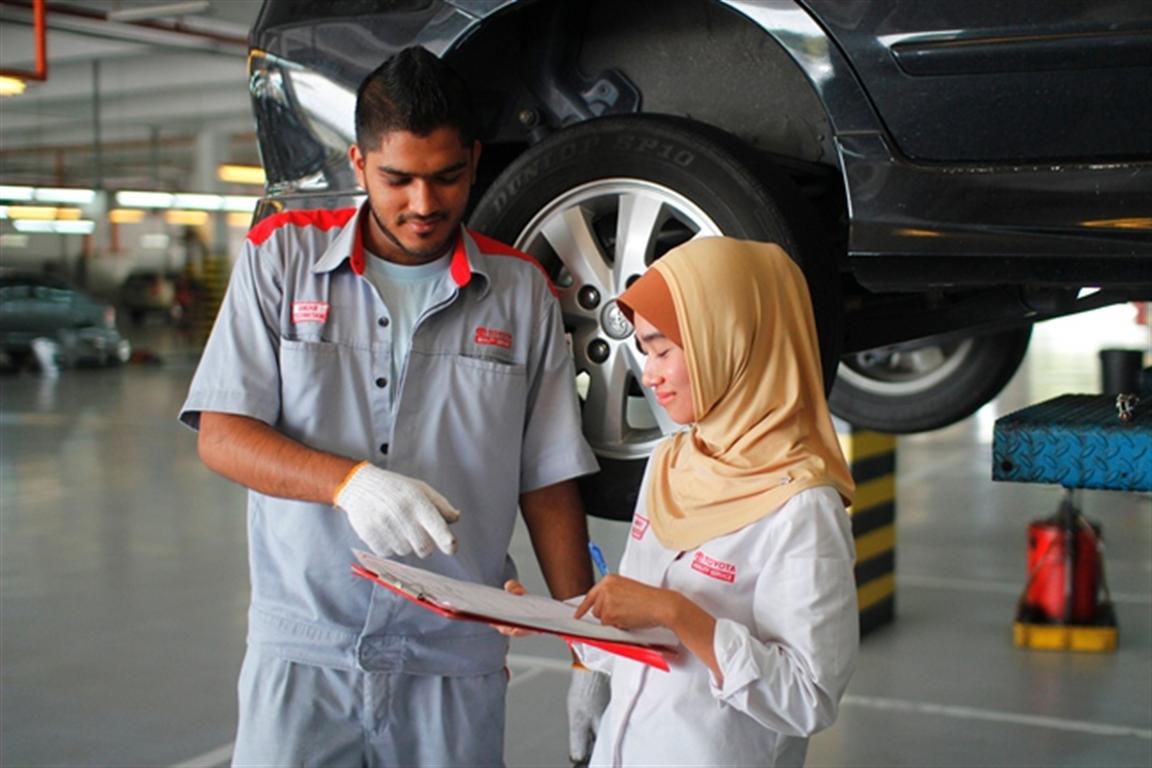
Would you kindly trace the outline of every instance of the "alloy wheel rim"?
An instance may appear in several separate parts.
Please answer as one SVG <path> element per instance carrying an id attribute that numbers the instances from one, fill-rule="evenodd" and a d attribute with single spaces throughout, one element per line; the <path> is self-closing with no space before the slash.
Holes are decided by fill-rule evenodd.
<path id="1" fill-rule="evenodd" d="M 514 246 L 540 260 L 555 282 L 577 372 L 577 387 L 582 401 L 584 434 L 599 456 L 616 459 L 638 459 L 647 456 L 661 437 L 680 428 L 654 400 L 650 391 L 639 386 L 645 359 L 634 343 L 631 326 L 616 305 L 615 299 L 666 250 L 698 237 L 723 234 L 713 219 L 689 199 L 668 187 L 641 179 L 613 178 L 586 183 L 563 193 L 545 204 L 521 232 Z"/>

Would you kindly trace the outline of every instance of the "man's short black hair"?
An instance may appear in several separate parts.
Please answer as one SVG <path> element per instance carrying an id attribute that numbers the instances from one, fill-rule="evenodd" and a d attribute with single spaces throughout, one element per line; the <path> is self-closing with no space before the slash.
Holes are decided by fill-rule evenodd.
<path id="1" fill-rule="evenodd" d="M 477 136 L 476 121 L 468 89 L 462 78 L 442 60 L 422 47 L 414 46 L 400 50 L 367 76 L 358 87 L 355 114 L 356 141 L 363 151 L 377 149 L 385 133 L 399 130 L 425 136 L 442 127 L 456 128 L 465 146 L 470 147 Z"/>

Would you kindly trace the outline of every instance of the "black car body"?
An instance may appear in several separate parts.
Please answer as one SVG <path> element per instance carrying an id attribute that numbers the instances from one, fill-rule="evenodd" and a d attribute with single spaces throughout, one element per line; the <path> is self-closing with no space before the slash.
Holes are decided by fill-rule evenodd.
<path id="1" fill-rule="evenodd" d="M 936 0 L 512 0 L 349 0 L 329 4 L 268 0 L 252 32 L 251 90 L 269 191 L 261 211 L 342 204 L 358 191 L 347 157 L 356 84 L 382 60 L 403 46 L 421 44 L 453 63 L 472 85 L 483 118 L 485 147 L 471 223 L 539 258 L 559 284 L 585 398 L 586 432 L 607 468 L 643 457 L 666 425 L 637 386 L 639 359 L 619 329 L 613 298 L 656 257 L 688 237 L 711 233 L 780 241 L 808 274 L 829 375 L 841 361 L 831 399 L 835 413 L 858 426 L 910 433 L 952 424 L 995 396 L 1020 365 L 1035 321 L 1114 303 L 1152 298 L 1152 6 L 1142 0 L 1011 2 Z"/>

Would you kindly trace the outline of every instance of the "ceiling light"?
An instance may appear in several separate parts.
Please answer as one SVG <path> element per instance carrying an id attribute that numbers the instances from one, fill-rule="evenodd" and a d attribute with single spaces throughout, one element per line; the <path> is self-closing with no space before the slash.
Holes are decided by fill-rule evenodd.
<path id="1" fill-rule="evenodd" d="M 154 19 L 172 16 L 191 15 L 199 14 L 209 10 L 211 3 L 207 0 L 190 0 L 186 2 L 176 2 L 154 5 L 138 5 L 134 7 L 108 11 L 105 16 L 108 21 L 123 22 L 129 22 Z"/>
<path id="2" fill-rule="evenodd" d="M 260 199 L 255 196 L 223 196 L 223 209 L 227 211 L 246 213 L 251 213 Z"/>
<path id="3" fill-rule="evenodd" d="M 109 222 L 117 224 L 133 224 L 143 221 L 146 215 L 145 211 L 138 209 L 119 208 L 109 211 Z"/>
<path id="4" fill-rule="evenodd" d="M 24 93 L 26 89 L 26 83 L 23 79 L 7 76 L 0 76 L 0 97 L 20 95 Z"/>
<path id="5" fill-rule="evenodd" d="M 199 210 L 170 210 L 165 213 L 165 219 L 169 224 L 189 226 L 200 226 L 206 224 L 209 219 L 209 215 L 207 211 Z"/>
<path id="6" fill-rule="evenodd" d="M 266 177 L 263 168 L 256 166 L 232 164 L 223 164 L 218 167 L 217 172 L 218 178 L 222 181 L 230 183 L 258 185 L 265 185 Z"/>
<path id="7" fill-rule="evenodd" d="M 60 234 L 91 234 L 95 228 L 95 222 L 90 220 L 80 220 L 78 221 L 59 221 L 53 222 L 55 231 Z"/>
<path id="8" fill-rule="evenodd" d="M 76 188 L 35 187 L 29 186 L 0 185 L 0 200 L 21 201 L 35 201 L 45 203 L 63 203 L 81 205 L 89 205 L 96 199 L 96 191 L 91 189 Z"/>
<path id="9" fill-rule="evenodd" d="M 95 198 L 95 191 L 91 189 L 65 188 L 36 188 L 33 193 L 34 199 L 41 202 L 68 203 L 84 205 L 92 204 Z"/>
<path id="10" fill-rule="evenodd" d="M 34 188 L 29 186 L 22 186 L 0 185 L 0 199 L 18 201 L 31 201 L 33 198 Z"/>
<path id="11" fill-rule="evenodd" d="M 153 192 L 124 191 L 116 193 L 116 204 L 126 207 L 153 208 L 167 208 L 171 206 L 173 196 L 169 193 Z"/>
<path id="12" fill-rule="evenodd" d="M 94 222 L 89 220 L 71 221 L 16 220 L 12 224 L 18 232 L 27 233 L 75 234 L 91 234 L 95 228 Z"/>
<path id="13" fill-rule="evenodd" d="M 8 217 L 14 220 L 54 220 L 57 216 L 57 208 L 49 206 L 9 206 L 7 210 Z"/>
<path id="14" fill-rule="evenodd" d="M 200 194 L 172 193 L 140 191 L 122 191 L 115 194 L 115 201 L 118 206 L 126 208 L 169 209 L 180 209 L 202 211 L 232 211 L 249 213 L 253 211 L 260 198 L 255 196 Z"/>

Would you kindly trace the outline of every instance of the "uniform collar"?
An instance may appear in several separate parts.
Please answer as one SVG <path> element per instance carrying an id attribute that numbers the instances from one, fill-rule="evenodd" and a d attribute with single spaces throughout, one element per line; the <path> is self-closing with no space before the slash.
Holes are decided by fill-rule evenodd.
<path id="1" fill-rule="evenodd" d="M 477 284 L 481 298 L 487 292 L 490 280 L 487 265 L 487 258 L 481 251 L 470 231 L 462 225 L 449 268 L 450 274 L 455 284 L 462 289 L 472 281 L 475 276 L 480 278 Z"/>
<path id="2" fill-rule="evenodd" d="M 354 216 L 331 243 L 311 269 L 313 273 L 331 272 L 346 260 L 354 273 L 360 276 L 364 274 L 366 254 L 363 245 L 362 229 L 364 224 L 364 217 L 368 215 L 368 203 L 366 199 L 360 206 Z M 462 225 L 449 265 L 449 273 L 456 286 L 462 289 L 476 276 L 482 277 L 481 291 L 486 291 L 489 277 L 485 258 L 467 228 Z"/>
<path id="3" fill-rule="evenodd" d="M 355 214 L 343 228 L 312 267 L 311 272 L 315 274 L 331 272 L 347 260 L 355 274 L 363 275 L 365 254 L 362 239 L 362 224 L 367 208 L 366 200 L 357 210 Z"/>

